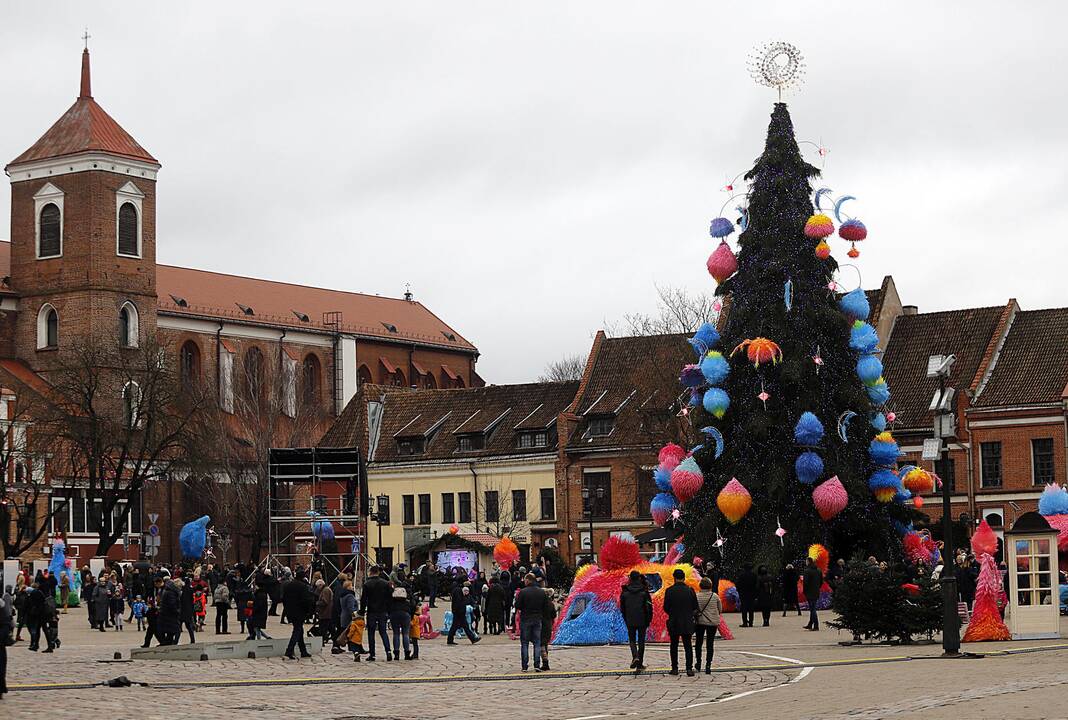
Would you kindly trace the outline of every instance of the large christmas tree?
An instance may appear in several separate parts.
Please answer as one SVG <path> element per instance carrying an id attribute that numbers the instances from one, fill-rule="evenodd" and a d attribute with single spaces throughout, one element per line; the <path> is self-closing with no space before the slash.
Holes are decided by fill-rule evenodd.
<path id="1" fill-rule="evenodd" d="M 695 362 L 682 370 L 681 381 L 692 390 L 690 416 L 695 428 L 703 430 L 708 442 L 686 454 L 677 448 L 664 448 L 656 478 L 662 492 L 651 506 L 657 521 L 679 531 L 685 546 L 684 556 L 719 559 L 728 574 L 747 561 L 774 569 L 803 556 L 813 542 L 827 546 L 835 557 L 849 557 L 857 550 L 883 557 L 902 557 L 902 536 L 912 534 L 905 482 L 895 467 L 899 449 L 889 434 L 884 406 L 889 396 L 878 355 L 876 331 L 867 323 L 868 303 L 861 288 L 844 294 L 835 281 L 837 266 L 824 239 L 834 231 L 833 220 L 814 209 L 812 180 L 820 171 L 802 159 L 785 103 L 774 106 L 764 150 L 745 178 L 751 183 L 736 256 L 727 243 L 734 224 L 724 218 L 713 220 L 711 234 L 722 241 L 708 261 L 709 272 L 720 282 L 716 292 L 724 298 L 725 322 L 718 331 L 709 323 L 694 336 Z M 844 239 L 862 239 L 866 232 L 858 220 L 845 220 L 837 228 Z"/>

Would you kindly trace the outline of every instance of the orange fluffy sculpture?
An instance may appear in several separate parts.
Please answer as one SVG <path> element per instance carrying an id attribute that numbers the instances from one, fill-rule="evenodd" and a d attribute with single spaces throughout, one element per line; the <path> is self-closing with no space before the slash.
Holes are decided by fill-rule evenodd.
<path id="1" fill-rule="evenodd" d="M 502 570 L 507 570 L 519 561 L 519 550 L 516 544 L 506 535 L 494 546 L 493 555 L 495 561 Z"/>

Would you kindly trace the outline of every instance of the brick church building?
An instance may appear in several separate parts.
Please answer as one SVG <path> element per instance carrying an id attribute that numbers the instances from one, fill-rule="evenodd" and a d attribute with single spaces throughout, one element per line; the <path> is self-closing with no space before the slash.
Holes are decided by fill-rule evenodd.
<path id="1" fill-rule="evenodd" d="M 78 99 L 49 130 L 4 168 L 11 182 L 10 242 L 0 242 L 0 376 L 5 410 L 20 391 L 45 389 L 70 347 L 107 347 L 130 353 L 150 344 L 163 346 L 183 378 L 207 384 L 222 409 L 233 413 L 235 397 L 266 364 L 274 363 L 293 380 L 286 391 L 321 409 L 320 435 L 363 383 L 425 388 L 471 387 L 483 384 L 476 371 L 477 347 L 406 292 L 405 298 L 390 298 L 157 264 L 157 181 L 162 164 L 102 109 L 91 92 L 89 51 L 83 51 Z M 129 531 L 134 545 L 153 517 L 160 532 L 159 557 L 164 560 L 177 559 L 176 531 L 189 518 L 180 482 L 154 484 L 131 510 Z M 44 546 L 53 531 L 66 533 L 73 553 L 85 558 L 95 550 L 95 536 L 86 525 L 85 504 L 94 501 L 83 494 L 72 498 L 69 509 L 55 518 L 37 546 Z M 7 469 L 0 532 L 13 532 L 6 502 L 18 502 L 15 468 Z M 47 516 L 50 505 L 43 499 L 37 517 Z M 123 546 L 117 545 L 111 555 L 123 557 Z M 136 545 L 125 552 L 136 557 Z M 292 397 L 281 404 L 293 407 Z"/>

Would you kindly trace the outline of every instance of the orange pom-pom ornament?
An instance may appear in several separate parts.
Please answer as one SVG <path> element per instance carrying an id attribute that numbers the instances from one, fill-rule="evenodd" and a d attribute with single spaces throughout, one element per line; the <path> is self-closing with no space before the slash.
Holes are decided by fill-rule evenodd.
<path id="1" fill-rule="evenodd" d="M 749 361 L 753 363 L 755 367 L 759 368 L 760 364 L 770 362 L 777 365 L 782 359 L 782 352 L 779 346 L 774 341 L 761 337 L 751 339 L 747 339 L 735 347 L 731 354 L 731 357 L 740 350 L 746 348 Z"/>
<path id="2" fill-rule="evenodd" d="M 736 524 L 748 513 L 752 506 L 752 500 L 750 492 L 734 477 L 720 492 L 717 497 L 716 502 L 718 508 L 731 524 Z"/>
<path id="3" fill-rule="evenodd" d="M 830 257 L 831 253 L 831 248 L 826 242 L 821 240 L 817 245 L 815 249 L 815 254 L 817 258 L 824 260 Z"/>
<path id="4" fill-rule="evenodd" d="M 804 233 L 807 237 L 821 240 L 831 235 L 834 231 L 834 226 L 829 216 L 819 213 L 811 216 L 806 223 Z"/>

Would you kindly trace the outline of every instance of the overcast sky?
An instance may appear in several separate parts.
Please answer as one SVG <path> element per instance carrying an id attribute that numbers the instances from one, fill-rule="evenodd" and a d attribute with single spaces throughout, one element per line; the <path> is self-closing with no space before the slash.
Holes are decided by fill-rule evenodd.
<path id="1" fill-rule="evenodd" d="M 927 311 L 1018 300 L 1025 309 L 1068 305 L 1065 281 L 1068 229 L 1068 134 L 1065 126 L 1068 5 L 1060 2 L 903 2 L 887 3 L 709 2 L 272 2 L 109 3 L 53 1 L 0 6 L 0 159 L 6 163 L 34 142 L 77 95 L 82 27 L 90 26 L 94 97 L 164 165 L 158 181 L 158 254 L 159 262 L 399 297 L 409 281 L 415 296 L 480 348 L 479 372 L 491 383 L 531 380 L 554 357 L 588 351 L 593 331 L 627 313 L 654 310 L 656 284 L 712 289 L 704 263 L 713 246 L 706 229 L 724 201 L 724 180 L 746 170 L 761 150 L 774 93 L 751 82 L 744 65 L 748 50 L 764 40 L 784 40 L 800 46 L 808 65 L 805 86 L 789 100 L 797 136 L 828 147 L 823 183 L 859 199 L 848 208 L 869 227 L 858 263 L 866 288 L 892 273 L 904 301 Z M 9 218 L 9 194 L 0 194 L 0 217 Z"/>

